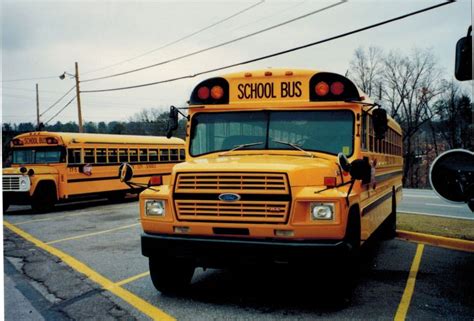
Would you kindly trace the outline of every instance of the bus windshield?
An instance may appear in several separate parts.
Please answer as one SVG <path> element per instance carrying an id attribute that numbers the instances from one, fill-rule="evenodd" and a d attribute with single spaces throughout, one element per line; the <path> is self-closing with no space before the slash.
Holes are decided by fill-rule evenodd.
<path id="1" fill-rule="evenodd" d="M 12 164 L 38 164 L 57 163 L 61 162 L 62 147 L 34 147 L 32 148 L 21 148 L 13 150 L 13 157 Z"/>
<path id="2" fill-rule="evenodd" d="M 198 156 L 210 153 L 234 149 L 239 146 L 236 150 L 260 150 L 264 149 L 279 150 L 295 150 L 294 144 L 305 151 L 314 151 L 337 155 L 340 151 L 349 156 L 353 154 L 354 113 L 348 110 L 321 110 L 299 111 L 268 111 L 246 112 L 200 113 L 193 116 L 191 133 L 190 152 L 191 156 Z"/>

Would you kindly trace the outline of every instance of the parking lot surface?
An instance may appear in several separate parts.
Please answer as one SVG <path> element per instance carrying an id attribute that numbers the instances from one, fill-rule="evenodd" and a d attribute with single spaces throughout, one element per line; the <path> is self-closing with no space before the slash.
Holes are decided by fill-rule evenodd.
<path id="1" fill-rule="evenodd" d="M 29 315 L 38 320 L 66 319 L 127 320 L 173 319 L 184 320 L 276 320 L 280 319 L 389 320 L 474 320 L 474 253 L 419 244 L 398 239 L 371 241 L 364 251 L 358 277 L 348 292 L 338 273 L 350 273 L 350 271 L 328 271 L 324 262 L 318 267 L 297 270 L 291 267 L 255 268 L 232 270 L 196 270 L 190 290 L 178 296 L 162 296 L 153 286 L 148 273 L 148 260 L 140 254 L 140 228 L 138 217 L 138 204 L 134 199 L 118 204 L 109 204 L 104 199 L 58 206 L 52 213 L 34 214 L 29 207 L 12 207 L 4 216 L 5 281 L 7 287 L 14 289 L 17 295 L 5 296 L 6 320 L 14 320 L 18 309 L 31 311 Z"/>

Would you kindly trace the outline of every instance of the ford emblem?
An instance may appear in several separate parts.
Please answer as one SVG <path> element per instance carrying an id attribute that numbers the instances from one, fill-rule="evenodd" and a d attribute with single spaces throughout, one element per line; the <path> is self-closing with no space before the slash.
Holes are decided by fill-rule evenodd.
<path id="1" fill-rule="evenodd" d="M 237 201 L 241 199 L 241 196 L 237 194 L 231 193 L 223 193 L 218 196 L 219 200 L 226 202 L 233 202 Z"/>

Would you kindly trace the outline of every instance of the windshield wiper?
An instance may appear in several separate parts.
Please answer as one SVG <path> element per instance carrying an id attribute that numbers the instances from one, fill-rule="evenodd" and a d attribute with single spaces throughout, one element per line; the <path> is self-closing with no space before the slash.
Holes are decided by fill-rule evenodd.
<path id="1" fill-rule="evenodd" d="M 253 143 L 248 143 L 244 144 L 236 145 L 231 149 L 220 154 L 218 155 L 221 156 L 225 155 L 233 151 L 238 150 L 243 148 L 252 146 L 257 145 L 263 144 L 263 142 L 255 142 Z"/>
<path id="2" fill-rule="evenodd" d="M 286 145 L 293 147 L 293 148 L 303 152 L 308 156 L 312 158 L 315 156 L 311 153 L 303 149 L 298 145 L 293 143 L 281 141 L 275 140 L 273 140 L 273 142 L 281 144 Z"/>

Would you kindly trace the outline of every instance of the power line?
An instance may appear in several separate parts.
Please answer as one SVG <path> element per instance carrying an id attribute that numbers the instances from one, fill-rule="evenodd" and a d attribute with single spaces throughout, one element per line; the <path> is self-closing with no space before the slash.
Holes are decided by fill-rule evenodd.
<path id="1" fill-rule="evenodd" d="M 216 45 L 195 51 L 190 53 L 157 63 L 123 72 L 100 77 L 92 78 L 81 81 L 83 82 L 87 82 L 110 78 L 124 75 L 136 72 L 155 67 L 173 62 L 205 52 L 222 47 L 229 44 L 251 37 L 282 26 L 321 12 L 332 8 L 342 4 L 349 0 L 341 0 L 334 4 L 318 9 L 297 17 L 291 19 L 251 33 Z"/>
<path id="2" fill-rule="evenodd" d="M 10 82 L 27 81 L 42 80 L 46 79 L 50 79 L 57 78 L 57 76 L 52 76 L 48 77 L 42 77 L 32 78 L 14 79 L 4 80 L 0 80 L 0 82 Z"/>
<path id="3" fill-rule="evenodd" d="M 76 97 L 75 95 L 69 102 L 58 111 L 55 115 L 50 118 L 45 122 L 44 121 L 45 126 L 47 124 L 53 119 L 57 116 L 67 107 L 73 102 Z"/>
<path id="4" fill-rule="evenodd" d="M 182 37 L 178 39 L 168 43 L 158 48 L 148 51 L 144 53 L 108 66 L 93 70 L 82 73 L 83 75 L 95 72 L 113 67 L 142 57 L 149 54 L 166 48 L 189 38 L 218 25 L 235 17 L 260 5 L 266 1 L 264 0 L 260 0 L 260 1 L 227 17 L 209 25 L 192 33 Z"/>
<path id="5" fill-rule="evenodd" d="M 399 20 L 431 10 L 449 4 L 453 3 L 457 0 L 447 0 L 445 2 L 399 16 L 357 29 L 331 37 L 321 40 L 296 47 L 268 55 L 237 63 L 200 72 L 192 75 L 182 76 L 164 80 L 154 82 L 131 86 L 106 89 L 80 91 L 84 93 L 104 92 L 124 90 L 156 85 L 186 79 L 193 78 L 205 74 L 247 64 L 271 58 L 310 47 L 334 40 L 348 36 L 357 33 L 371 29 Z"/>
<path id="6" fill-rule="evenodd" d="M 68 94 L 76 87 L 74 86 L 71 88 L 62 96 L 55 102 L 44 111 L 39 115 L 42 116 L 57 104 Z"/>

